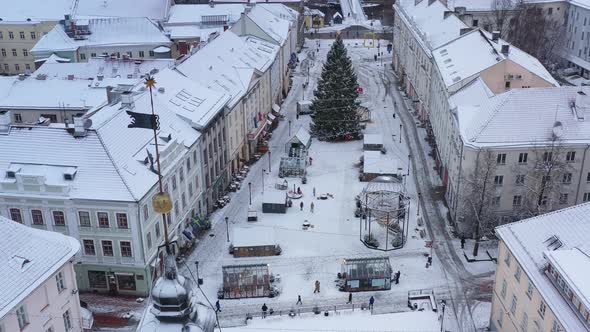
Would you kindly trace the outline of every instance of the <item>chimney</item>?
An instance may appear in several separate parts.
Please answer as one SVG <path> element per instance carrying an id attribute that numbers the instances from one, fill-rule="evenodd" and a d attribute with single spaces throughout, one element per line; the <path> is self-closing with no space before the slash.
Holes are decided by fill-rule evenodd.
<path id="1" fill-rule="evenodd" d="M 113 87 L 109 86 L 106 89 L 107 97 L 107 101 L 109 105 L 113 105 L 119 102 L 120 100 L 120 94 L 114 91 L 113 92 Z"/>
<path id="2" fill-rule="evenodd" d="M 74 80 L 75 76 L 72 74 L 68 74 L 67 79 L 68 80 Z"/>
<path id="3" fill-rule="evenodd" d="M 500 37 L 500 31 L 495 30 L 495 31 L 492 32 L 492 41 L 497 43 Z"/>
<path id="4" fill-rule="evenodd" d="M 467 28 L 461 28 L 460 30 L 460 34 L 461 36 L 473 30 L 473 28 L 469 27 Z"/>
<path id="5" fill-rule="evenodd" d="M 0 111 L 0 134 L 8 134 L 10 130 L 11 122 L 11 112 L 9 111 Z"/>
<path id="6" fill-rule="evenodd" d="M 74 117 L 74 131 L 73 136 L 76 137 L 82 137 L 86 136 L 86 122 L 84 118 L 82 117 Z"/>
<path id="7" fill-rule="evenodd" d="M 510 45 L 508 44 L 504 44 L 501 49 L 501 53 L 506 56 L 509 54 L 510 50 Z"/>
<path id="8" fill-rule="evenodd" d="M 121 93 L 120 97 L 121 99 L 121 105 L 124 107 L 133 108 L 134 106 L 133 96 L 132 92 L 128 91 L 124 91 L 126 92 Z"/>
<path id="9" fill-rule="evenodd" d="M 466 10 L 466 7 L 455 7 L 455 12 L 459 15 L 461 16 L 465 14 Z"/>
<path id="10" fill-rule="evenodd" d="M 452 15 L 454 12 L 452 11 L 444 11 L 444 15 L 443 18 L 445 19 Z"/>
<path id="11" fill-rule="evenodd" d="M 214 0 L 210 0 L 209 2 L 209 6 L 212 8 L 214 8 L 215 5 L 213 1 Z"/>

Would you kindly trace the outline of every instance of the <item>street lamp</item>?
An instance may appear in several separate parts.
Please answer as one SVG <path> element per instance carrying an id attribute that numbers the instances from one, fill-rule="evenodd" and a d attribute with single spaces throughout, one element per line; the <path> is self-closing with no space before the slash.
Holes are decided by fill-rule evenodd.
<path id="1" fill-rule="evenodd" d="M 226 215 L 225 219 L 226 225 L 227 241 L 228 242 L 230 241 L 229 236 L 229 229 L 228 222 L 228 218 Z"/>
<path id="2" fill-rule="evenodd" d="M 252 197 L 251 186 L 251 182 L 248 183 L 249 191 L 249 205 L 253 204 L 252 203 Z"/>
<path id="3" fill-rule="evenodd" d="M 400 128 L 399 143 L 403 142 L 401 141 L 402 139 L 402 125 L 400 122 Z"/>
<path id="4" fill-rule="evenodd" d="M 264 169 L 262 169 L 262 193 L 264 193 L 264 177 L 266 170 Z"/>
<path id="5" fill-rule="evenodd" d="M 421 197 L 422 197 L 420 192 L 419 191 L 418 196 L 417 212 L 417 216 L 421 215 L 420 214 L 420 207 Z"/>
<path id="6" fill-rule="evenodd" d="M 288 128 L 289 138 L 291 135 L 291 121 L 289 118 L 288 123 Z"/>
<path id="7" fill-rule="evenodd" d="M 268 156 L 269 156 L 268 160 L 269 168 L 269 173 L 272 172 L 271 167 L 271 152 L 269 148 L 268 152 Z"/>
<path id="8" fill-rule="evenodd" d="M 197 287 L 201 288 L 200 287 L 200 286 L 202 283 L 199 277 L 199 262 L 197 261 L 195 261 L 196 268 L 197 280 Z"/>
<path id="9" fill-rule="evenodd" d="M 408 170 L 407 174 L 408 176 L 410 175 L 411 159 L 411 154 L 408 154 Z"/>

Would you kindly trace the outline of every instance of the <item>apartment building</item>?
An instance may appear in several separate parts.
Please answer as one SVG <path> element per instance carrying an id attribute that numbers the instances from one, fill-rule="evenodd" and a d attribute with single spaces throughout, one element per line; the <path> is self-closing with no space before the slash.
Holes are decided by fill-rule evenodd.
<path id="1" fill-rule="evenodd" d="M 585 286 L 587 282 L 587 271 L 590 266 L 588 242 L 590 203 L 580 205 L 549 213 L 498 227 L 496 233 L 499 239 L 499 249 L 490 321 L 491 331 L 590 331 L 590 294 Z"/>
<path id="2" fill-rule="evenodd" d="M 117 17 L 81 19 L 72 19 L 69 15 L 65 15 L 64 19 L 38 41 L 36 45 L 30 51 L 34 58 L 37 66 L 45 62 L 50 56 L 54 55 L 60 58 L 62 62 L 84 62 L 93 57 L 104 56 L 129 59 L 134 58 L 144 59 L 171 58 L 171 47 L 172 43 L 156 23 L 144 17 L 121 18 Z"/>
<path id="3" fill-rule="evenodd" d="M 3 152 L 0 161 L 2 172 L 0 194 L 0 214 L 28 226 L 69 235 L 80 241 L 82 249 L 76 265 L 77 281 L 80 290 L 146 295 L 159 259 L 158 243 L 163 242 L 162 216 L 152 210 L 151 196 L 158 192 L 157 179 L 152 161 L 155 155 L 152 130 L 126 128 L 130 121 L 126 111 L 144 112 L 150 109 L 149 93 L 141 92 L 135 97 L 127 91 L 107 104 L 92 110 L 82 118 L 76 118 L 73 124 L 53 124 L 49 126 L 38 126 L 11 124 L 9 112 L 2 113 L 0 145 Z M 178 245 L 182 246 L 190 240 L 183 232 L 188 225 L 189 218 L 203 212 L 198 210 L 203 188 L 201 181 L 199 133 L 175 113 L 161 97 L 155 94 L 156 111 L 160 118 L 159 143 L 165 188 L 172 196 L 174 207 L 167 221 L 171 239 L 178 239 Z"/>
<path id="4" fill-rule="evenodd" d="M 80 251 L 80 244 L 76 239 L 56 233 L 30 228 L 0 216 L 0 229 L 3 239 L 0 243 L 0 256 L 3 262 L 0 272 L 3 280 L 0 290 L 0 331 L 47 331 L 56 332 L 79 331 L 90 331 L 93 321 L 91 313 L 87 310 L 80 307 L 80 303 L 74 270 L 75 255 Z"/>
<path id="5" fill-rule="evenodd" d="M 590 34 L 589 25 L 590 27 L 590 3 L 583 1 L 569 0 L 569 8 L 567 12 L 567 22 L 565 40 L 565 48 L 563 54 L 564 59 L 570 67 L 577 68 L 580 75 L 586 78 L 590 78 L 590 54 L 589 50 L 590 46 L 589 42 Z"/>

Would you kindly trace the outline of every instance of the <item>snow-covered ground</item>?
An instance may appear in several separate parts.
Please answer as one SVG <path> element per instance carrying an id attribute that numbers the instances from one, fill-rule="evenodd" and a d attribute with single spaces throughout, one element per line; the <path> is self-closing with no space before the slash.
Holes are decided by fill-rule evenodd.
<path id="1" fill-rule="evenodd" d="M 457 272 L 453 266 L 461 263 L 448 257 L 449 252 L 442 250 L 444 260 L 433 250 L 425 246 L 432 234 L 421 239 L 417 222 L 417 193 L 413 166 L 408 165 L 408 155 L 413 154 L 404 135 L 400 144 L 400 116 L 393 118 L 395 99 L 400 106 L 401 100 L 392 93 L 396 91 L 391 70 L 391 57 L 385 50 L 386 41 L 377 41 L 386 55 L 375 62 L 376 48 L 363 48 L 364 40 L 345 40 L 364 93 L 359 100 L 371 110 L 371 121 L 367 126 L 366 133 L 382 134 L 387 152 L 385 156 L 400 166 L 405 174 L 410 166 L 411 176 L 407 177 L 407 189 L 411 199 L 410 222 L 408 241 L 403 249 L 385 252 L 368 249 L 359 239 L 359 219 L 354 217 L 355 197 L 366 184 L 358 181 L 358 162 L 362 152 L 362 141 L 333 143 L 313 141 L 309 150 L 314 163 L 308 168 L 307 184 L 302 184 L 300 179 L 288 178 L 289 187 L 302 187 L 304 210 L 299 209 L 299 200 L 294 200 L 286 214 L 263 214 L 261 207 L 263 191 L 273 191 L 276 183 L 283 181 L 277 177 L 281 157 L 285 150 L 285 143 L 289 139 L 288 122 L 291 122 L 291 136 L 302 126 L 308 128 L 310 116 L 295 117 L 296 102 L 303 97 L 303 82 L 307 80 L 307 71 L 296 70 L 293 79 L 293 87 L 282 106 L 285 117 L 274 132 L 269 144 L 273 155 L 264 155 L 251 169 L 239 192 L 233 194 L 231 203 L 211 216 L 213 227 L 211 235 L 200 240 L 184 269 L 185 274 L 188 266 L 195 273 L 194 262 L 199 260 L 199 275 L 205 280 L 202 290 L 214 302 L 221 283 L 221 266 L 231 264 L 268 263 L 272 273 L 280 275 L 281 293 L 278 297 L 234 300 L 221 300 L 222 312 L 219 317 L 223 325 L 230 321 L 243 321 L 247 313 L 258 313 L 263 302 L 278 312 L 293 309 L 300 294 L 305 306 L 343 306 L 347 299 L 347 294 L 340 292 L 334 282 L 343 259 L 357 257 L 388 256 L 394 271 L 401 271 L 400 284 L 387 291 L 356 293 L 353 304 L 365 303 L 372 294 L 376 298 L 375 307 L 385 312 L 402 311 L 406 305 L 408 291 L 418 289 L 433 289 L 437 298 L 449 301 L 444 329 L 471 330 L 476 328 L 470 304 L 481 288 L 481 281 L 468 275 L 485 273 L 494 269 L 492 264 L 479 269 L 460 268 L 466 273 Z M 248 227 L 271 230 L 283 250 L 280 256 L 249 258 L 233 258 L 228 252 L 229 244 L 226 240 L 225 217 L 229 218 L 230 236 L 233 227 Z M 306 40 L 306 47 L 300 54 L 300 64 L 306 57 L 310 69 L 308 86 L 304 92 L 306 99 L 310 98 L 332 40 Z M 246 221 L 248 207 L 258 210 L 259 221 L 251 224 Z M 434 247 L 457 252 L 455 240 L 448 246 L 438 237 Z M 312 196 L 314 186 L 317 194 L 331 193 L 334 197 L 327 200 L 316 200 Z M 321 293 L 313 294 L 315 279 L 321 282 Z M 252 182 L 252 205 L 249 207 L 248 182 Z M 433 253 L 433 266 L 426 268 L 426 257 Z M 314 226 L 304 231 L 301 225 L 306 219 Z M 311 319 L 340 319 L 347 315 L 342 314 L 334 318 L 316 317 Z M 432 215 L 430 222 L 445 224 Z M 315 205 L 314 213 L 309 210 L 312 200 Z M 316 52 L 314 61 L 307 52 Z M 420 211 L 420 218 L 426 212 L 431 215 L 432 211 Z M 272 171 L 268 173 L 269 159 Z M 430 181 L 437 183 L 436 175 Z M 373 223 L 374 230 L 381 228 Z M 287 324 L 293 319 L 284 319 Z M 269 324 L 267 320 L 259 324 Z"/>
<path id="2" fill-rule="evenodd" d="M 356 332 L 363 331 L 368 332 L 405 331 L 409 332 L 414 331 L 418 332 L 435 331 L 440 331 L 440 324 L 439 317 L 436 313 L 423 311 L 421 312 L 408 312 L 388 314 L 381 314 L 373 315 L 368 311 L 340 311 L 337 313 L 330 312 L 328 317 L 322 315 L 307 314 L 291 318 L 287 316 L 276 317 L 258 318 L 251 321 L 247 326 L 225 329 L 224 330 L 230 332 L 261 331 L 323 331 Z"/>

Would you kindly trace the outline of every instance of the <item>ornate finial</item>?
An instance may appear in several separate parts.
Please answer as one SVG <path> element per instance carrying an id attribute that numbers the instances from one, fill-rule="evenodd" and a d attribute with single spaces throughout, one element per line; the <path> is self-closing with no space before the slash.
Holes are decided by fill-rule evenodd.
<path id="1" fill-rule="evenodd" d="M 147 75 L 145 79 L 144 84 L 147 88 L 151 88 L 155 86 L 156 82 L 152 75 Z"/>

